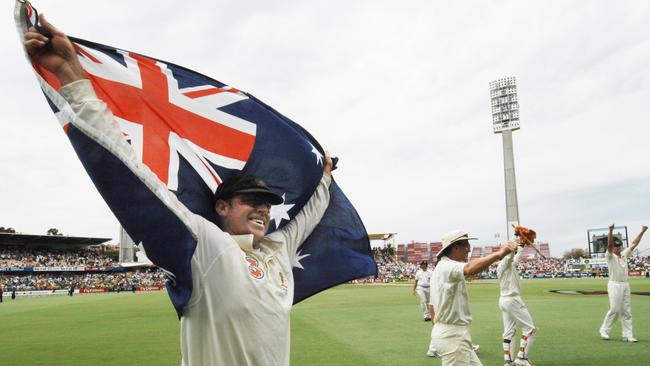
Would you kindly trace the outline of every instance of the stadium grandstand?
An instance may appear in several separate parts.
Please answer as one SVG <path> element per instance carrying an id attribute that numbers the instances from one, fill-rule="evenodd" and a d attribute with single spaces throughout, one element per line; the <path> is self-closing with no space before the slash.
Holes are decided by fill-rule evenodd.
<path id="1" fill-rule="evenodd" d="M 442 243 L 438 242 L 424 243 L 413 242 L 406 244 L 397 244 L 397 256 L 401 261 L 416 264 L 424 260 L 431 262 L 435 262 L 436 255 L 442 248 Z M 473 246 L 470 256 L 471 260 L 483 257 L 498 251 L 501 246 L 491 246 L 479 247 Z M 526 246 L 522 254 L 524 258 L 532 259 L 541 257 L 532 247 Z M 536 243 L 542 254 L 545 258 L 550 258 L 550 249 L 548 243 Z"/>
<path id="2" fill-rule="evenodd" d="M 33 235 L 0 232 L 0 287 L 6 292 L 14 292 L 18 295 L 35 295 L 68 294 L 71 288 L 76 293 L 160 290 L 165 286 L 163 272 L 148 263 L 119 263 L 118 245 L 105 245 L 111 239 L 54 235 Z M 378 266 L 378 277 L 362 280 L 366 282 L 405 282 L 412 281 L 421 261 L 426 260 L 435 265 L 436 256 L 442 247 L 440 242 L 395 244 L 395 233 L 374 234 L 371 240 L 383 241 L 383 245 L 371 248 Z M 563 259 L 550 257 L 548 243 L 537 243 L 540 250 L 547 258 L 543 258 L 530 247 L 525 248 L 517 269 L 523 278 L 559 278 L 607 276 L 607 268 L 591 267 L 588 259 Z M 650 256 L 638 256 L 629 260 L 629 275 L 650 277 Z M 470 255 L 471 259 L 485 256 L 497 250 L 499 246 L 474 247 Z M 478 277 L 487 279 L 496 278 L 496 263 Z"/>
<path id="3" fill-rule="evenodd" d="M 162 272 L 149 264 L 137 265 L 123 265 L 118 262 L 117 246 L 105 245 L 111 239 L 54 235 L 34 235 L 6 232 L 1 232 L 0 237 L 0 287 L 6 292 L 14 292 L 17 296 L 26 295 L 39 295 L 131 291 L 158 290 L 163 288 L 164 280 Z"/>

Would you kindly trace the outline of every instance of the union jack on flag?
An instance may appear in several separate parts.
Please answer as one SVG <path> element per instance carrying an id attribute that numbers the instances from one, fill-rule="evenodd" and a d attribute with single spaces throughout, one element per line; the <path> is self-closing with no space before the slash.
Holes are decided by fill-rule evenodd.
<path id="1" fill-rule="evenodd" d="M 138 157 L 189 210 L 215 223 L 212 198 L 217 186 L 234 174 L 241 171 L 260 177 L 277 193 L 285 198 L 284 204 L 272 207 L 272 230 L 282 227 L 296 215 L 310 198 L 323 174 L 323 149 L 306 130 L 249 94 L 183 67 L 139 54 L 69 36 L 77 52 L 81 63 L 99 98 L 107 104 Z M 58 92 L 60 84 L 54 75 L 32 63 L 43 92 L 94 184 L 125 230 L 137 244 L 142 241 L 150 260 L 174 275 L 174 282 L 167 285 L 170 297 L 180 316 L 191 295 L 192 287 L 190 262 L 196 243 L 186 228 L 144 181 L 110 150 L 110 145 L 97 136 L 88 136 L 74 124 L 74 112 Z M 294 303 L 330 287 L 349 280 L 376 274 L 377 268 L 372 257 L 366 231 L 357 213 L 334 181 L 330 188 L 330 204 L 320 224 L 298 250 L 294 269 L 295 287 Z M 38 23 L 37 11 L 28 3 L 16 1 L 15 17 L 21 40 L 29 27 Z M 134 196 L 140 204 L 132 205 Z"/>

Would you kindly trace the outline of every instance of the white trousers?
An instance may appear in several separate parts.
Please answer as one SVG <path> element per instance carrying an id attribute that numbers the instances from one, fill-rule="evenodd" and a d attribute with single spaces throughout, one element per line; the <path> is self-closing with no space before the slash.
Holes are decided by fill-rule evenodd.
<path id="1" fill-rule="evenodd" d="M 528 340 L 524 350 L 526 358 L 532 346 L 536 328 L 534 324 L 531 316 L 526 306 L 520 296 L 514 296 L 512 297 L 500 297 L 499 302 L 499 307 L 502 312 L 504 330 L 503 335 L 503 339 L 512 340 L 516 333 L 518 326 L 522 331 L 522 336 L 527 336 Z M 510 342 L 510 353 L 513 357 L 518 353 L 514 352 L 515 342 Z"/>
<path id="2" fill-rule="evenodd" d="M 526 306 L 519 295 L 514 297 L 501 297 L 499 300 L 499 307 L 502 311 L 504 328 L 503 337 L 505 339 L 512 339 L 516 332 L 517 327 L 522 328 L 522 335 L 529 335 L 535 328 L 532 318 Z"/>
<path id="3" fill-rule="evenodd" d="M 482 364 L 472 347 L 472 342 L 469 330 L 469 326 L 462 326 L 439 323 L 435 323 L 431 335 L 431 340 L 429 350 L 436 350 L 441 356 L 442 366 L 482 366 Z"/>
<path id="4" fill-rule="evenodd" d="M 416 291 L 420 301 L 421 308 L 423 312 L 423 317 L 428 317 L 430 318 L 429 310 L 428 309 L 428 305 L 430 301 L 430 288 L 428 287 L 417 286 Z"/>
<path id="5" fill-rule="evenodd" d="M 632 326 L 631 301 L 631 294 L 630 287 L 628 282 L 622 282 L 608 281 L 608 292 L 610 308 L 605 317 L 600 331 L 607 334 L 620 314 L 621 318 L 622 336 L 625 338 L 629 338 L 633 337 Z"/>

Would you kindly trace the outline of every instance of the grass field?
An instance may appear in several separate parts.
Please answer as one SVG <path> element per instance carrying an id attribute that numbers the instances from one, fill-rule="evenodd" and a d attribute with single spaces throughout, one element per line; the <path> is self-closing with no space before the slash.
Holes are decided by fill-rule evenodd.
<path id="1" fill-rule="evenodd" d="M 180 365 L 178 322 L 165 293 L 112 294 L 6 299 L 0 306 L 0 365 Z M 292 318 L 292 365 L 440 365 L 440 360 L 425 357 L 431 328 L 430 323 L 422 322 L 416 297 L 411 295 L 411 287 L 402 285 L 345 285 L 326 291 L 294 307 Z M 620 323 L 611 331 L 612 341 L 601 341 L 597 331 L 608 306 L 607 295 L 564 295 L 549 293 L 548 290 L 606 290 L 606 280 L 578 279 L 574 280 L 523 280 L 524 299 L 540 330 L 531 359 L 538 366 L 603 365 L 647 365 L 650 358 L 650 296 L 632 295 L 634 332 L 640 343 L 632 344 L 620 342 Z M 497 307 L 498 287 L 494 281 L 476 281 L 469 284 L 471 307 L 473 316 L 472 333 L 474 342 L 480 344 L 479 356 L 485 366 L 501 365 L 501 315 Z M 631 281 L 632 290 L 650 292 L 650 280 L 635 279 Z"/>

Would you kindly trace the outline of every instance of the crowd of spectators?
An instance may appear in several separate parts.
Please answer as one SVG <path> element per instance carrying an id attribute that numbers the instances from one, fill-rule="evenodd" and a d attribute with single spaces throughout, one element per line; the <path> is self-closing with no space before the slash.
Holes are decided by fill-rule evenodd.
<path id="1" fill-rule="evenodd" d="M 128 272 L 105 272 L 99 273 L 85 272 L 77 273 L 73 272 L 41 273 L 37 274 L 31 273 L 22 273 L 0 274 L 0 286 L 6 291 L 14 290 L 19 291 L 50 290 L 61 290 L 73 288 L 78 289 L 108 289 L 112 291 L 126 291 L 137 287 L 164 286 L 164 277 L 162 271 L 155 269 L 147 269 Z"/>
<path id="2" fill-rule="evenodd" d="M 567 273 L 567 260 L 558 258 L 548 258 L 544 259 L 538 258 L 521 259 L 517 264 L 518 273 L 523 277 L 560 277 Z M 491 265 L 481 276 L 485 278 L 496 278 L 496 270 L 499 262 Z"/>
<path id="3" fill-rule="evenodd" d="M 112 290 L 123 290 L 144 286 L 163 286 L 164 278 L 162 271 L 154 269 L 126 272 L 67 272 L 27 273 L 12 272 L 0 274 L 0 287 L 22 291 L 68 289 L 72 287 L 80 289 L 93 289 L 106 288 Z M 81 267 L 106 268 L 120 265 L 114 259 L 98 250 L 92 249 L 30 249 L 5 247 L 0 250 L 0 267 Z M 413 280 L 419 264 L 400 261 L 395 256 L 392 248 L 382 249 L 372 248 L 378 267 L 378 276 L 374 279 L 367 279 L 366 281 L 387 283 Z M 555 258 L 527 258 L 519 261 L 517 268 L 522 277 L 562 277 L 571 271 L 570 260 Z M 650 256 L 630 258 L 628 270 L 645 274 L 650 272 Z M 484 278 L 496 278 L 496 263 L 480 275 Z"/>
<path id="4" fill-rule="evenodd" d="M 162 271 L 155 269 L 149 269 L 130 271 L 108 271 L 112 267 L 119 267 L 119 263 L 109 254 L 100 249 L 87 248 L 83 249 L 77 248 L 60 249 L 56 248 L 31 248 L 6 246 L 0 248 L 0 268 L 5 269 L 0 275 L 0 287 L 7 291 L 13 290 L 17 291 L 62 290 L 73 288 L 78 289 L 107 289 L 112 291 L 129 290 L 139 287 L 155 287 L 164 285 L 164 277 Z M 25 268 L 27 267 L 47 269 L 39 272 L 9 270 L 13 268 Z"/>
<path id="5" fill-rule="evenodd" d="M 644 257 L 636 257 L 630 258 L 629 262 L 628 263 L 628 269 L 631 271 L 650 271 L 650 256 L 646 256 Z"/>
<path id="6" fill-rule="evenodd" d="M 402 262 L 395 259 L 395 252 L 391 245 L 383 248 L 376 247 L 372 249 L 373 255 L 378 266 L 378 274 L 377 278 L 370 278 L 365 280 L 365 282 L 385 282 L 385 283 L 413 279 L 418 268 L 416 264 Z"/>
<path id="7" fill-rule="evenodd" d="M 378 269 L 378 273 L 377 281 L 382 282 L 392 282 L 404 280 L 409 279 L 413 279 L 418 268 L 416 264 L 394 261 L 377 261 Z"/>
<path id="8" fill-rule="evenodd" d="M 390 244 L 386 247 L 372 247 L 372 253 L 377 263 L 386 263 L 394 261 L 395 253 L 394 249 Z"/>
<path id="9" fill-rule="evenodd" d="M 111 257 L 98 250 L 92 249 L 33 249 L 5 247 L 0 250 L 0 267 L 12 267 L 16 266 L 23 267 L 108 267 L 118 264 Z"/>
<path id="10" fill-rule="evenodd" d="M 565 277 L 576 272 L 571 269 L 572 260 L 556 258 L 549 258 L 545 259 L 537 258 L 526 258 L 520 260 L 516 267 L 523 278 L 550 277 Z M 413 280 L 416 272 L 418 268 L 418 264 L 403 262 L 396 259 L 380 255 L 374 255 L 378 266 L 378 276 L 375 282 L 392 282 Z M 640 272 L 644 275 L 650 273 L 650 256 L 630 258 L 628 266 L 629 270 Z M 496 272 L 498 262 L 489 267 L 489 269 L 482 273 L 480 277 L 485 278 L 496 278 Z"/>

